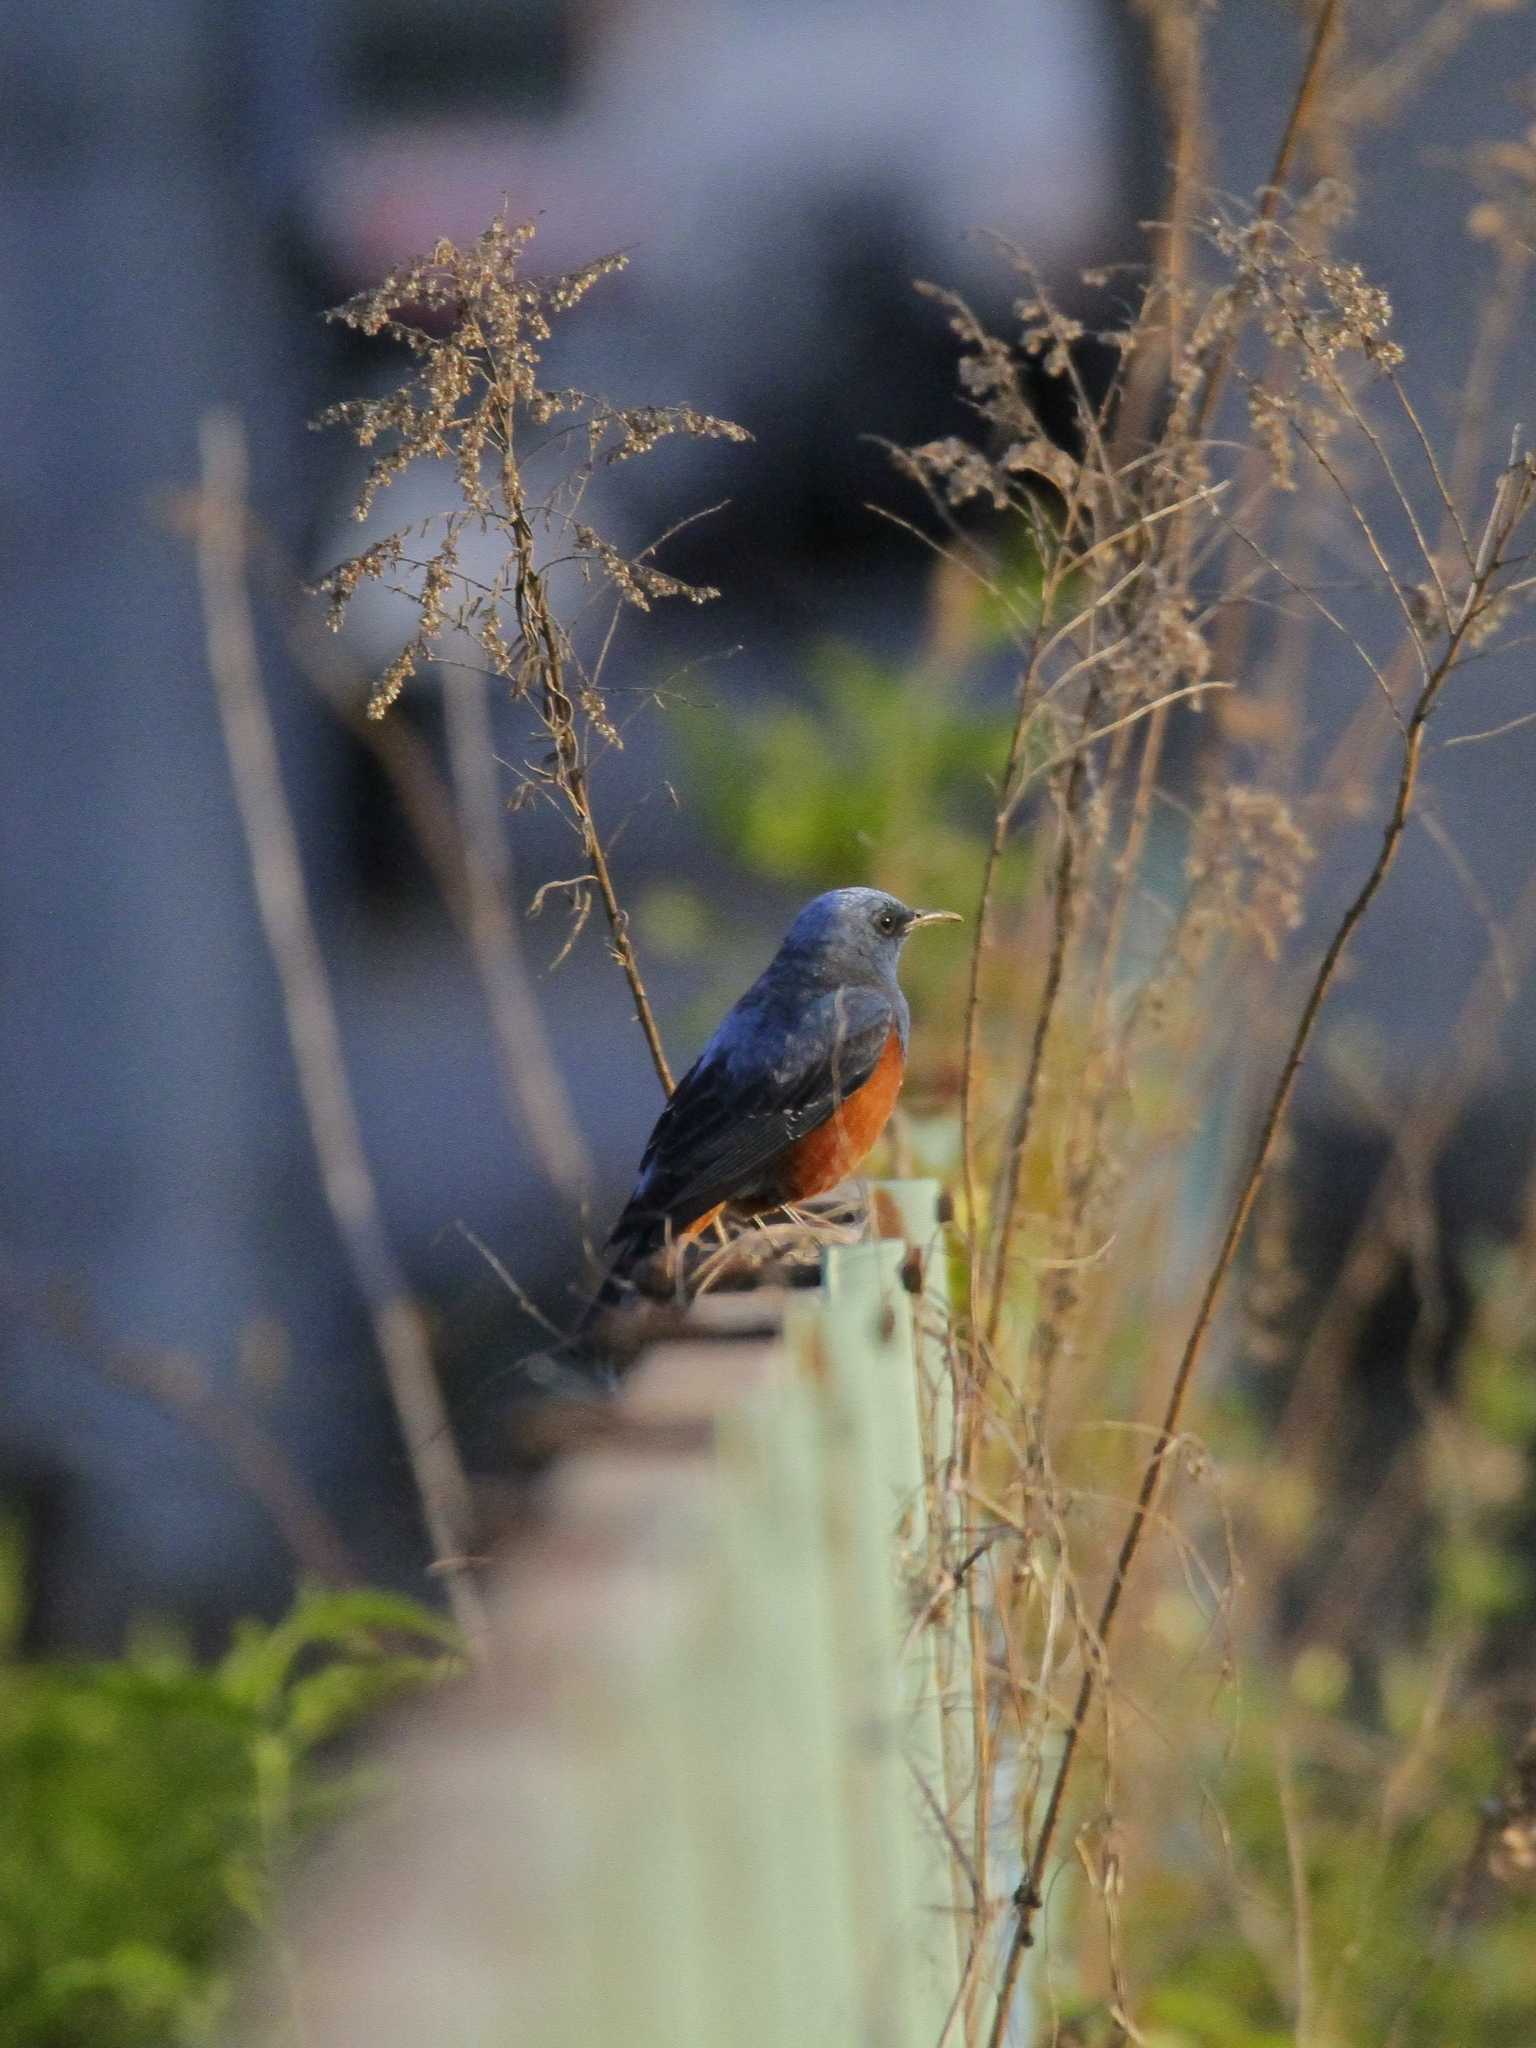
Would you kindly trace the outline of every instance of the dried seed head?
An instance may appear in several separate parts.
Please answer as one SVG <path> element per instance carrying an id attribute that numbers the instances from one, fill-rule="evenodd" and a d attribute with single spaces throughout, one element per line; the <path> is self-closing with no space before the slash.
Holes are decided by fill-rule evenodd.
<path id="1" fill-rule="evenodd" d="M 363 333 L 393 337 L 412 357 L 413 371 L 398 389 L 381 397 L 343 401 L 318 416 L 316 426 L 341 425 L 374 454 L 353 510 L 360 521 L 369 517 L 380 494 L 418 460 L 451 464 L 459 502 L 418 527 L 378 539 L 322 579 L 334 629 L 362 581 L 388 579 L 417 607 L 417 629 L 376 685 L 368 710 L 380 717 L 451 632 L 467 635 L 520 694 L 541 664 L 572 665 L 575 657 L 548 609 L 535 534 L 552 528 L 587 580 L 602 582 L 643 611 L 664 597 L 703 603 L 719 593 L 668 575 L 647 558 L 632 561 L 591 527 L 570 516 L 595 468 L 636 460 L 669 436 L 745 441 L 745 430 L 686 406 L 616 408 L 577 390 L 544 387 L 539 365 L 555 319 L 577 305 L 599 280 L 625 267 L 618 255 L 551 279 L 528 278 L 521 269 L 534 229 L 496 218 L 474 242 L 462 248 L 445 240 L 336 309 L 330 317 Z M 586 453 L 547 497 L 530 499 L 516 442 L 522 421 L 543 426 L 560 417 L 580 422 Z M 460 538 L 469 520 L 506 541 L 506 560 L 489 581 L 470 579 L 459 565 Z M 572 695 L 555 684 L 566 715 L 574 705 L 596 739 L 615 746 L 619 735 L 599 692 L 588 680 Z"/>

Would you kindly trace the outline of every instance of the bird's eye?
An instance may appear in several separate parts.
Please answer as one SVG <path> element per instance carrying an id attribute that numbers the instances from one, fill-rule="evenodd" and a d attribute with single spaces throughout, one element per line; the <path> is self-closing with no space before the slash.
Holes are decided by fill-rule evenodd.
<path id="1" fill-rule="evenodd" d="M 878 913 L 875 921 L 877 929 L 884 935 L 895 935 L 900 928 L 900 917 L 894 910 L 886 909 Z"/>

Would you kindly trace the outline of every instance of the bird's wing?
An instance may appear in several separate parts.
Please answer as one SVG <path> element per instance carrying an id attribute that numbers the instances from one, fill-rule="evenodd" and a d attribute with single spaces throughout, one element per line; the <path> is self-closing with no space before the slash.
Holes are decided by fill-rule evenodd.
<path id="1" fill-rule="evenodd" d="M 821 1125 L 869 1079 L 898 1021 L 895 1004 L 880 990 L 830 991 L 799 1011 L 791 1024 L 745 1010 L 734 1012 L 698 1061 L 679 1082 L 649 1141 L 634 1193 L 613 1235 L 616 1241 L 668 1222 L 682 1228 L 723 1202 L 746 1199 L 759 1187 L 768 1168 L 788 1147 Z"/>

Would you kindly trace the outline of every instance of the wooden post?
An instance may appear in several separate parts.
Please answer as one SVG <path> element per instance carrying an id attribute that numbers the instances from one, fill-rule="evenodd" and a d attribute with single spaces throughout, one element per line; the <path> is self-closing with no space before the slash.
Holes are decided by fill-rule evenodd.
<path id="1" fill-rule="evenodd" d="M 940 1258 L 915 1296 L 907 1243 L 932 1244 L 936 1190 L 912 1183 L 880 1198 L 898 1238 L 829 1250 L 820 1292 L 700 1303 L 690 1339 L 652 1347 L 612 1404 L 595 1404 L 584 1443 L 565 1454 L 491 1584 L 489 1650 L 482 1669 L 413 1716 L 375 1768 L 395 1788 L 316 1858 L 232 2037 L 244 2048 L 287 2048 L 295 2021 L 329 2048 L 416 2048 L 425 2039 L 492 2048 L 936 2048 L 960 1983 L 955 1855 L 946 1829 L 964 1796 L 939 1628 L 930 1621 L 951 1509 L 932 1479 L 948 1461 Z"/>
<path id="2" fill-rule="evenodd" d="M 977 1745 L 968 1656 L 957 1644 L 963 1595 L 953 1589 L 949 1578 L 964 1550 L 963 1505 L 954 1484 L 955 1392 L 950 1350 L 950 1246 L 939 1183 L 929 1179 L 879 1181 L 871 1189 L 871 1228 L 878 1239 L 896 1241 L 906 1247 L 903 1274 L 914 1335 L 914 1446 L 901 1453 L 909 1463 L 914 1457 L 926 1482 L 916 1499 L 909 1545 L 916 1556 L 925 1558 L 930 1614 L 908 1653 L 926 1661 L 913 1734 L 932 1770 L 930 1784 L 941 1790 L 947 1835 L 945 1846 L 956 1947 L 956 1985 L 965 1966 L 975 1905 L 961 1856 L 971 1859 Z"/>
<path id="3" fill-rule="evenodd" d="M 952 1855 L 937 1814 L 946 1806 L 940 1717 L 927 1630 L 915 1624 L 912 1594 L 926 1576 L 925 1470 L 918 1429 L 914 1324 L 902 1274 L 906 1253 L 900 1242 L 877 1242 L 828 1250 L 818 1325 L 835 1428 L 841 1427 L 847 1502 L 850 1621 L 846 1646 L 856 1662 L 852 1677 L 869 1747 L 862 1761 L 876 1815 L 875 1831 L 884 1865 L 884 1889 L 871 1897 L 882 1917 L 873 1931 L 866 1916 L 866 1961 L 880 2006 L 870 2014 L 876 2038 L 932 2046 L 943 2027 L 957 1984 Z"/>

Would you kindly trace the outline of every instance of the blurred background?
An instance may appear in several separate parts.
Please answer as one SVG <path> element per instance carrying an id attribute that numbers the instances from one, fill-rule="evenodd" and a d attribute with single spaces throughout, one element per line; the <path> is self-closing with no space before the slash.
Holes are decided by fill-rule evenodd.
<path id="1" fill-rule="evenodd" d="M 0 1477 L 28 1532 L 24 1638 L 33 1646 L 112 1647 L 132 1616 L 164 1615 L 211 1644 L 232 1615 L 281 1604 L 294 1562 L 267 1516 L 182 1413 L 130 1382 L 146 1358 L 254 1404 L 369 1574 L 420 1587 L 423 1547 L 366 1326 L 324 1204 L 260 926 L 209 683 L 192 554 L 175 507 L 196 478 L 198 420 L 218 404 L 246 422 L 267 566 L 262 657 L 367 1139 L 397 1251 L 428 1304 L 455 1414 L 494 1458 L 495 1384 L 530 1335 L 461 1223 L 557 1318 L 624 1187 L 659 1098 L 623 987 L 593 930 L 554 974 L 558 915 L 525 927 L 529 969 L 590 1171 L 556 1191 L 504 1101 L 480 991 L 378 763 L 334 706 L 355 707 L 403 632 L 388 598 L 368 592 L 338 648 L 289 593 L 355 547 L 356 451 L 305 423 L 336 397 L 386 389 L 398 366 L 320 313 L 441 234 L 468 239 L 498 206 L 538 221 L 537 266 L 553 270 L 623 248 L 630 265 L 553 344 L 549 375 L 625 402 L 684 400 L 747 425 L 753 445 L 688 447 L 606 484 L 599 524 L 634 548 L 721 499 L 664 557 L 725 594 L 625 629 L 606 671 L 619 696 L 672 692 L 679 718 L 636 718 L 596 784 L 675 1063 L 683 1065 L 805 893 L 864 875 L 877 834 L 859 806 L 900 734 L 881 727 L 882 678 L 943 630 L 915 544 L 869 502 L 907 511 L 878 440 L 923 441 L 959 426 L 952 336 L 910 280 L 937 278 L 1001 319 L 1013 290 L 978 228 L 1020 244 L 1074 311 L 1111 326 L 1119 287 L 1084 295 L 1079 274 L 1133 258 L 1167 194 L 1166 122 L 1146 16 L 1113 0 L 960 0 L 939 18 L 916 0 L 754 6 L 719 0 L 88 0 L 10 13 L 0 27 L 8 445 L 0 563 L 10 655 L 0 756 L 0 1326 L 5 1378 Z M 1375 24 L 1378 87 L 1425 114 L 1378 131 L 1361 115 L 1358 169 L 1393 200 L 1366 212 L 1350 246 L 1385 281 L 1436 426 L 1454 417 L 1463 341 L 1443 315 L 1473 289 L 1467 182 L 1452 153 L 1519 124 L 1529 19 L 1497 9 L 1394 64 L 1398 15 Z M 1421 834 L 1364 936 L 1340 1010 L 1392 1116 L 1435 1058 L 1487 946 L 1468 899 L 1507 913 L 1530 870 L 1533 733 L 1436 761 L 1434 799 L 1457 859 Z M 1525 976 L 1512 1024 L 1439 1164 L 1449 1245 L 1511 1217 L 1527 1165 L 1536 1023 Z M 1298 51 L 1298 13 L 1274 0 L 1232 0 L 1211 22 L 1216 191 L 1250 191 L 1272 161 Z M 1323 1059 L 1304 1109 L 1317 1262 L 1384 1146 Z M 808 819 L 756 810 L 764 715 L 793 718 L 837 790 Z M 571 869 L 574 843 L 556 820 L 525 812 L 508 823 L 515 894 Z M 1326 641 L 1313 655 L 1303 744 L 1326 748 L 1350 709 Z M 1334 835 L 1317 915 L 1338 909 L 1365 840 Z M 826 688 L 858 667 L 873 715 L 857 729 L 831 719 Z M 1527 678 L 1504 672 L 1475 713 L 1488 726 L 1524 708 Z M 440 713 L 429 684 L 396 713 L 441 757 Z M 389 523 L 432 511 L 430 479 L 403 484 Z M 693 703 L 728 707 L 724 724 L 689 721 Z"/>
<path id="2" fill-rule="evenodd" d="M 0 1318 L 6 1383 L 0 1474 L 31 1528 L 28 1640 L 106 1648 L 133 1614 L 166 1614 L 211 1640 L 231 1615 L 281 1600 L 292 1566 L 272 1527 L 183 1417 L 114 1382 L 113 1354 L 167 1353 L 258 1404 L 370 1571 L 419 1582 L 421 1549 L 369 1339 L 324 1205 L 254 900 L 209 682 L 192 550 L 168 513 L 196 477 L 199 417 L 234 406 L 252 437 L 254 507 L 287 574 L 315 575 L 355 547 L 356 450 L 305 425 L 325 402 L 386 386 L 400 365 L 319 316 L 442 233 L 470 240 L 497 207 L 538 220 L 540 270 L 627 249 L 631 267 L 556 341 L 549 374 L 626 402 L 685 400 L 748 425 L 753 446 L 635 467 L 635 488 L 602 508 L 608 531 L 636 546 L 717 499 L 731 500 L 666 559 L 723 587 L 723 602 L 621 639 L 608 676 L 637 697 L 683 674 L 710 699 L 805 696 L 807 656 L 835 637 L 893 655 L 922 631 L 924 592 L 907 540 L 864 505 L 894 495 L 875 436 L 921 440 L 956 424 L 952 340 L 910 281 L 926 274 L 1006 305 L 1006 286 L 967 230 L 991 225 L 1027 243 L 1057 281 L 1126 253 L 1158 186 L 1157 116 L 1130 17 L 1089 0 L 1027 10 L 975 0 L 939 35 L 927 7 L 526 0 L 165 0 L 10 13 L 1 29 L 9 430 L 1 572 L 14 655 L 5 696 L 0 874 Z M 453 1225 L 466 1222 L 558 1316 L 583 1268 L 583 1216 L 552 1192 L 502 1103 L 479 989 L 376 763 L 325 703 L 293 648 L 293 605 L 271 602 L 262 654 L 370 1152 L 408 1276 L 433 1304 L 455 1404 L 519 1339 L 504 1290 Z M 700 867 L 723 856 L 668 721 L 646 720 L 603 765 L 598 790 L 676 1061 L 685 1059 L 817 875 Z M 659 1101 L 623 987 L 592 933 L 539 989 L 549 1037 L 592 1159 L 591 1229 L 606 1228 Z M 400 617 L 379 598 L 322 657 L 356 704 L 400 638 Z M 523 815 L 511 834 L 521 900 L 576 859 L 564 827 Z M 392 524 L 434 509 L 426 479 L 382 509 Z M 564 937 L 554 916 L 528 929 L 534 973 Z M 400 708 L 440 748 L 431 688 Z M 679 809 L 657 798 L 663 776 L 684 785 Z"/>
<path id="3" fill-rule="evenodd" d="M 1294 193 L 1334 178 L 1363 198 L 1326 246 L 1387 290 L 1419 419 L 1465 507 L 1487 507 L 1514 421 L 1536 421 L 1536 46 L 1520 0 L 950 0 L 82 0 L 0 14 L 0 302 L 5 306 L 0 578 L 0 1645 L 0 1806 L 26 1810 L 0 1853 L 0 2048 L 145 2048 L 216 2037 L 231 1922 L 264 1926 L 290 1841 L 336 1811 L 335 1741 L 378 1703 L 450 1666 L 429 1544 L 368 1310 L 323 1187 L 222 730 L 196 552 L 209 418 L 238 421 L 249 444 L 255 649 L 381 1214 L 485 1507 L 517 1509 L 515 1407 L 550 1381 L 547 1323 L 569 1325 L 662 1097 L 598 917 L 574 932 L 566 892 L 584 854 L 555 804 L 530 800 L 527 712 L 424 670 L 381 724 L 363 707 L 417 618 L 401 595 L 367 582 L 334 637 L 313 585 L 368 538 L 448 510 L 453 479 L 416 463 L 358 527 L 366 455 L 316 414 L 400 383 L 402 353 L 322 315 L 443 236 L 468 245 L 496 212 L 536 222 L 535 272 L 626 258 L 553 333 L 543 377 L 624 405 L 685 403 L 748 428 L 750 444 L 680 437 L 589 480 L 581 514 L 617 546 L 722 594 L 575 625 L 619 730 L 593 761 L 593 799 L 674 1068 L 681 1071 L 810 893 L 862 880 L 973 913 L 1019 661 L 1008 631 L 1041 590 L 1027 519 L 984 521 L 985 596 L 927 545 L 940 530 L 890 447 L 985 433 L 932 279 L 1015 336 L 1021 287 L 996 239 L 1022 250 L 1071 320 L 1083 388 L 1105 390 L 1146 258 L 1227 276 L 1188 219 L 1239 218 L 1272 172 L 1316 24 L 1333 36 L 1285 171 Z M 1536 1521 L 1536 733 L 1531 646 L 1509 620 L 1502 647 L 1478 647 L 1436 711 L 1413 823 L 1329 1000 L 1201 1379 L 1170 1537 L 1117 1636 L 1111 1755 L 1057 1847 L 1103 1904 L 1054 1921 L 1082 2048 L 1121 2042 L 1121 1848 L 1137 1866 L 1132 1937 L 1158 2048 L 1440 2047 L 1479 1998 L 1478 2048 L 1533 2039 L 1530 1924 L 1492 1903 L 1536 1872 L 1530 1637 Z M 1214 467 L 1257 498 L 1283 572 L 1245 583 L 1213 521 L 1188 597 L 1187 674 L 1238 687 L 1171 719 L 1128 921 L 1090 901 L 1029 1139 L 997 1440 L 1008 1447 L 1048 1331 L 1063 1333 L 1052 1426 L 1071 1527 L 1044 1576 L 1033 1464 L 1000 1456 L 996 1494 L 1025 1503 L 993 1570 L 993 1622 L 1040 1600 L 1043 1685 L 981 1676 L 1019 1748 L 1001 1755 L 992 1893 L 1018 1880 L 1016 1795 L 1068 1716 L 1078 1671 L 1060 1589 L 1107 1571 L 1234 1176 L 1323 945 L 1375 853 L 1401 731 L 1355 650 L 1429 645 L 1411 517 L 1358 436 L 1346 478 L 1389 568 L 1325 474 L 1288 499 L 1255 449 L 1238 353 L 1211 425 Z M 985 1153 L 1003 1136 L 1047 973 L 1059 813 L 1043 795 L 1010 840 L 984 985 Z M 919 1026 L 889 1169 L 958 1181 L 963 978 L 937 945 L 905 970 Z M 1200 916 L 1199 831 L 1224 818 L 1227 938 L 1162 970 Z M 468 837 L 506 912 L 486 962 L 464 938 Z M 1320 849 L 1289 951 L 1262 958 L 1288 907 L 1298 820 Z M 1062 383 L 1033 368 L 1035 404 L 1063 446 L 1078 432 Z M 1135 426 L 1154 442 L 1167 416 L 1159 342 Z M 1105 894 L 1126 839 L 1108 801 L 1093 826 Z M 1393 414 L 1387 458 L 1423 468 L 1417 428 Z M 1331 2033 L 1305 1987 L 1313 1960 L 1339 1991 Z M 1403 1987 L 1441 1964 L 1434 1998 L 1410 2025 Z M 563 459 L 555 434 L 527 454 L 541 487 Z M 1139 729 L 1112 773 L 1135 785 Z"/>

